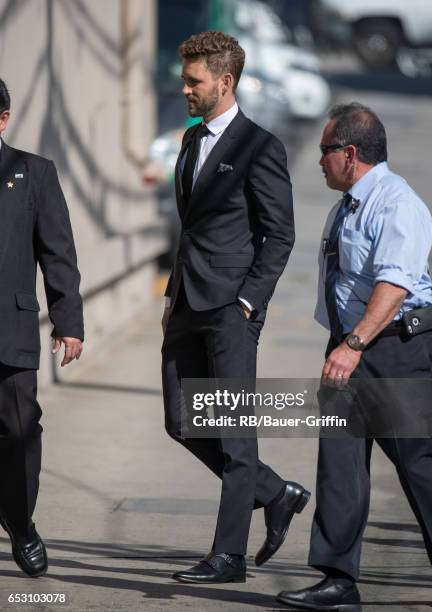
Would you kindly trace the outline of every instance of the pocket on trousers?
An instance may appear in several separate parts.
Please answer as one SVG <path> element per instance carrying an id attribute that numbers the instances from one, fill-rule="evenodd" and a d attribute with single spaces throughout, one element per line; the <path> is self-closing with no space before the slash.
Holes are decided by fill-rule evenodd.
<path id="1" fill-rule="evenodd" d="M 247 318 L 245 313 L 241 304 L 237 301 L 238 302 L 234 302 L 233 305 L 235 309 L 242 319 L 243 320 L 247 322 L 250 320 Z"/>

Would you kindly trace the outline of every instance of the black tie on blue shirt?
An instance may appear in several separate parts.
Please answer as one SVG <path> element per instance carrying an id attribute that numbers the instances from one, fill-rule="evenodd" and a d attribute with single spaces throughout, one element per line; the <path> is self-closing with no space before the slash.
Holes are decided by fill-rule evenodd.
<path id="1" fill-rule="evenodd" d="M 210 133 L 206 125 L 203 123 L 195 132 L 191 140 L 187 150 L 187 156 L 182 175 L 182 180 L 184 200 L 188 201 L 192 192 L 194 171 L 197 160 L 199 156 L 201 139 Z"/>
<path id="2" fill-rule="evenodd" d="M 339 235 L 344 220 L 352 208 L 352 197 L 349 193 L 345 193 L 332 225 L 326 248 L 327 264 L 326 268 L 325 291 L 325 296 L 330 328 L 332 335 L 340 342 L 342 341 L 343 331 L 338 312 L 336 296 L 336 286 L 340 271 L 339 260 Z"/>

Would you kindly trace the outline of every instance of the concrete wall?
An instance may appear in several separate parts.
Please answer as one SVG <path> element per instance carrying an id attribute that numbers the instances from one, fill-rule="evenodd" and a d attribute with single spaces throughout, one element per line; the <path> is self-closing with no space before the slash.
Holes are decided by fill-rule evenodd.
<path id="1" fill-rule="evenodd" d="M 12 116 L 4 136 L 7 143 L 18 148 L 35 152 L 54 160 L 69 205 L 82 277 L 82 292 L 85 300 L 86 354 L 96 351 L 105 338 L 118 330 L 151 299 L 156 269 L 154 259 L 164 246 L 163 232 L 152 194 L 142 183 L 142 163 L 156 126 L 155 92 L 153 82 L 156 6 L 153 0 L 0 0 L 0 76 L 7 82 L 12 98 Z M 42 363 L 40 380 L 45 383 L 53 377 L 49 336 L 51 325 L 48 321 L 42 285 L 40 277 L 38 293 L 43 308 L 41 313 L 42 333 Z M 74 373 L 72 364 L 67 370 Z"/>

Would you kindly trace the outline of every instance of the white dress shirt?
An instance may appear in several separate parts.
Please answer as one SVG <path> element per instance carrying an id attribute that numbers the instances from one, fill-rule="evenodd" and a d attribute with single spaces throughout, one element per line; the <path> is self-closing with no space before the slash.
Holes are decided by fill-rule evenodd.
<path id="1" fill-rule="evenodd" d="M 201 139 L 199 155 L 195 166 L 193 180 L 193 186 L 194 186 L 197 178 L 210 153 L 228 126 L 238 113 L 238 106 L 236 102 L 232 107 L 222 114 L 205 124 L 210 133 Z M 186 155 L 186 153 L 182 162 L 182 171 Z"/>

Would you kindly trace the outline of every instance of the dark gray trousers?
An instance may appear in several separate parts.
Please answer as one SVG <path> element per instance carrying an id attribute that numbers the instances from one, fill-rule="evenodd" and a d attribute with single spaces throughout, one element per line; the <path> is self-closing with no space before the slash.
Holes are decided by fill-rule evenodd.
<path id="1" fill-rule="evenodd" d="M 181 429 L 184 407 L 181 386 L 181 378 L 228 378 L 255 379 L 257 348 L 260 332 L 264 323 L 265 311 L 248 322 L 238 302 L 207 311 L 193 311 L 189 305 L 182 286 L 169 322 L 162 349 L 162 375 L 166 430 L 171 437 L 183 445 L 216 474 L 222 481 L 221 497 L 214 542 L 214 551 L 235 554 L 245 554 L 253 509 L 267 505 L 277 495 L 284 485 L 284 481 L 269 467 L 258 459 L 258 447 L 256 438 L 183 438 Z"/>
<path id="2" fill-rule="evenodd" d="M 39 477 L 41 466 L 41 438 L 42 428 L 39 423 L 41 415 L 41 410 L 36 399 L 37 387 L 37 370 L 19 369 L 0 364 L 0 512 L 14 528 L 18 534 L 27 535 L 30 522 L 35 508 L 39 484 Z"/>
<path id="3" fill-rule="evenodd" d="M 339 439 L 321 438 L 319 444 L 316 497 L 316 508 L 312 528 L 308 565 L 321 569 L 328 567 L 341 570 L 356 579 L 359 575 L 362 537 L 368 518 L 370 492 L 370 461 L 374 438 L 343 437 Z M 395 466 L 403 489 L 421 529 L 428 555 L 432 563 L 432 441 L 431 437 L 419 438 L 394 438 L 388 437 L 375 440 Z M 409 339 L 403 339 L 398 336 L 381 338 L 372 343 L 364 353 L 355 374 L 356 378 L 413 379 L 430 379 L 432 375 L 432 332 L 427 332 Z M 386 405 L 400 402 L 400 397 L 391 397 L 392 385 L 386 386 Z M 432 401 L 430 397 L 424 397 L 424 411 L 432 413 Z M 335 347 L 334 341 L 330 340 L 326 355 Z"/>

